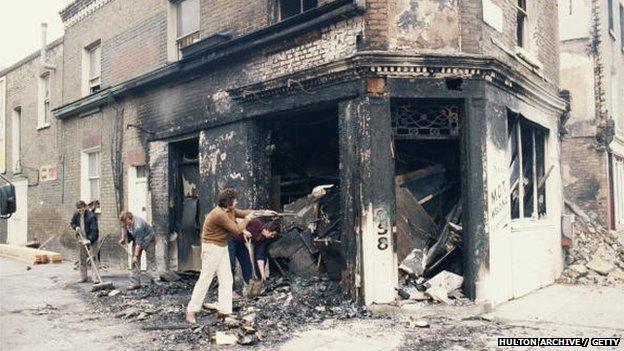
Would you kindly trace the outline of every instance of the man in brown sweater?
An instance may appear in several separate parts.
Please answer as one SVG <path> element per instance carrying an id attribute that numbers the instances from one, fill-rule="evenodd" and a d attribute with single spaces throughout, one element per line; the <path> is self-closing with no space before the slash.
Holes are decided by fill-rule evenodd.
<path id="1" fill-rule="evenodd" d="M 191 323 L 196 323 L 195 315 L 201 308 L 206 294 L 215 273 L 217 274 L 219 284 L 218 293 L 218 317 L 224 318 L 232 313 L 232 288 L 233 280 L 230 268 L 230 260 L 227 246 L 230 235 L 242 235 L 246 237 L 251 237 L 250 233 L 245 229 L 249 221 L 259 215 L 276 215 L 274 211 L 253 211 L 237 209 L 237 193 L 232 189 L 225 189 L 219 194 L 218 205 L 206 216 L 202 230 L 202 269 L 193 291 L 186 313 L 186 320 Z M 238 224 L 236 218 L 244 219 Z"/>

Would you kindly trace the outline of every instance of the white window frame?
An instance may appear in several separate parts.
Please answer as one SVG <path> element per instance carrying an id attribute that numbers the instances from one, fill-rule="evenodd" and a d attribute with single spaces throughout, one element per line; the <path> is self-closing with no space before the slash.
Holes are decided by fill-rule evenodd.
<path id="1" fill-rule="evenodd" d="M 45 72 L 39 76 L 38 95 L 38 108 L 37 129 L 40 130 L 46 128 L 50 126 L 50 115 L 51 111 L 50 104 L 51 86 L 51 82 L 52 76 L 50 72 Z"/>
<path id="2" fill-rule="evenodd" d="M 101 42 L 102 41 L 98 40 L 88 45 L 83 49 L 82 61 L 82 92 L 83 96 L 87 96 L 100 90 L 101 90 Z M 91 75 L 92 65 L 91 60 L 96 51 L 94 50 L 98 50 L 99 56 L 99 70 L 97 75 Z"/>
<path id="3" fill-rule="evenodd" d="M 548 156 L 549 152 L 549 142 L 550 134 L 547 128 L 542 128 L 543 138 L 543 170 L 545 178 L 544 193 L 546 197 L 544 207 L 545 212 L 541 217 L 539 214 L 539 195 L 537 169 L 537 154 L 535 130 L 537 130 L 538 126 L 531 127 L 526 118 L 519 114 L 517 114 L 514 119 L 518 152 L 519 171 L 517 185 L 510 182 L 510 196 L 518 185 L 518 202 L 519 210 L 518 217 L 511 216 L 511 220 L 516 222 L 531 221 L 538 221 L 547 220 L 550 212 L 549 207 L 549 201 L 551 201 L 549 196 L 548 175 L 551 167 Z M 527 217 L 524 212 L 524 201 L 526 189 L 521 185 L 523 177 L 524 171 L 522 136 L 522 128 L 528 126 L 533 129 L 532 138 L 532 156 L 533 161 L 532 166 L 532 187 L 528 190 L 533 192 L 532 202 L 533 200 L 533 213 Z M 513 201 L 510 201 L 510 208 L 513 212 Z M 508 125 L 508 130 L 512 129 L 512 125 Z"/>
<path id="4" fill-rule="evenodd" d="M 18 174 L 22 172 L 21 159 L 21 134 L 22 112 L 22 107 L 18 106 L 12 110 L 11 137 L 11 168 L 13 174 Z"/>
<path id="5" fill-rule="evenodd" d="M 92 148 L 86 149 L 81 151 L 81 197 L 84 201 L 88 203 L 94 200 L 100 200 L 101 204 L 101 193 L 102 185 L 101 181 L 102 177 L 102 156 L 101 149 L 99 146 Z M 94 153 L 99 153 L 98 177 L 91 177 L 89 173 L 89 156 Z M 98 191 L 99 195 L 98 198 L 93 197 L 91 190 L 91 182 L 95 179 L 99 179 L 99 184 Z"/>
<path id="6" fill-rule="evenodd" d="M 201 1 L 197 0 L 191 0 L 193 1 L 197 1 L 197 19 L 198 25 L 196 30 L 183 34 L 179 34 L 179 8 L 180 4 L 187 0 L 170 0 L 168 8 L 168 21 L 167 38 L 168 36 L 167 52 L 168 62 L 178 61 L 181 57 L 181 49 L 195 42 L 199 41 L 200 37 L 201 19 Z"/>

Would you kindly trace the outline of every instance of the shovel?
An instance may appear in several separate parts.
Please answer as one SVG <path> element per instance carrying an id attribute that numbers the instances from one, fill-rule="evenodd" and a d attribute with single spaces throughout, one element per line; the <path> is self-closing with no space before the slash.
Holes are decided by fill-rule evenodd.
<path id="1" fill-rule="evenodd" d="M 89 262 L 93 271 L 94 278 L 96 278 L 98 282 L 94 284 L 91 290 L 93 292 L 101 290 L 110 289 L 114 289 L 114 284 L 111 282 L 103 282 L 98 270 L 97 265 L 95 261 L 83 232 L 82 232 L 81 228 L 76 228 L 76 232 L 79 239 L 81 245 L 83 245 L 88 257 L 88 264 Z"/>
<path id="2" fill-rule="evenodd" d="M 251 263 L 252 269 L 252 278 L 249 282 L 246 291 L 244 291 L 244 295 L 249 298 L 260 295 L 262 287 L 262 280 L 257 278 L 257 275 L 255 269 L 255 260 L 253 248 L 252 244 L 250 239 L 245 238 L 245 244 L 248 251 Z"/>

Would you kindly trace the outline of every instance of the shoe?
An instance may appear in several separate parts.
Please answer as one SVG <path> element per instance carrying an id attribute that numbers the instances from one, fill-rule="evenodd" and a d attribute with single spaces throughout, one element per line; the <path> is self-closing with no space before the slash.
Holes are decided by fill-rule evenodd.
<path id="1" fill-rule="evenodd" d="M 195 312 L 186 312 L 185 320 L 189 323 L 192 324 L 197 324 L 196 318 L 195 316 Z"/>
<path id="2" fill-rule="evenodd" d="M 127 286 L 126 290 L 135 290 L 141 288 L 141 285 L 139 284 L 131 284 Z"/>
<path id="3" fill-rule="evenodd" d="M 216 303 L 205 303 L 204 302 L 203 307 L 208 310 L 212 310 L 214 311 L 218 309 L 218 304 Z"/>

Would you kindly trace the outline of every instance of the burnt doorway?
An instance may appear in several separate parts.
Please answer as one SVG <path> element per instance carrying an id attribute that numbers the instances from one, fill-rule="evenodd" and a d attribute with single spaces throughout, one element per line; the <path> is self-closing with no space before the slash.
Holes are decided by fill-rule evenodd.
<path id="1" fill-rule="evenodd" d="M 199 235 L 201 206 L 198 195 L 199 175 L 199 139 L 195 137 L 176 142 L 170 144 L 172 186 L 171 187 L 173 202 L 173 223 L 174 232 L 178 234 L 176 252 L 179 271 L 199 271 L 201 267 L 200 257 L 201 249 L 201 244 Z"/>
<path id="2" fill-rule="evenodd" d="M 456 101 L 411 100 L 392 100 L 392 122 L 395 158 L 395 181 L 397 240 L 397 254 L 400 270 L 405 279 L 420 277 L 429 278 L 443 270 L 462 275 L 461 236 L 461 219 L 462 209 L 461 196 L 460 103 Z"/>
<path id="3" fill-rule="evenodd" d="M 265 127 L 270 140 L 267 147 L 270 154 L 270 180 L 269 199 L 270 207 L 275 210 L 299 214 L 296 216 L 288 216 L 283 218 L 282 235 L 269 249 L 269 256 L 281 267 L 271 267 L 300 276 L 307 277 L 326 272 L 333 279 L 338 280 L 344 265 L 340 243 L 341 222 L 340 203 L 338 110 L 336 106 L 308 111 L 295 111 L 271 119 L 266 122 Z M 320 186 L 327 186 L 319 197 L 311 195 L 314 189 Z"/>

